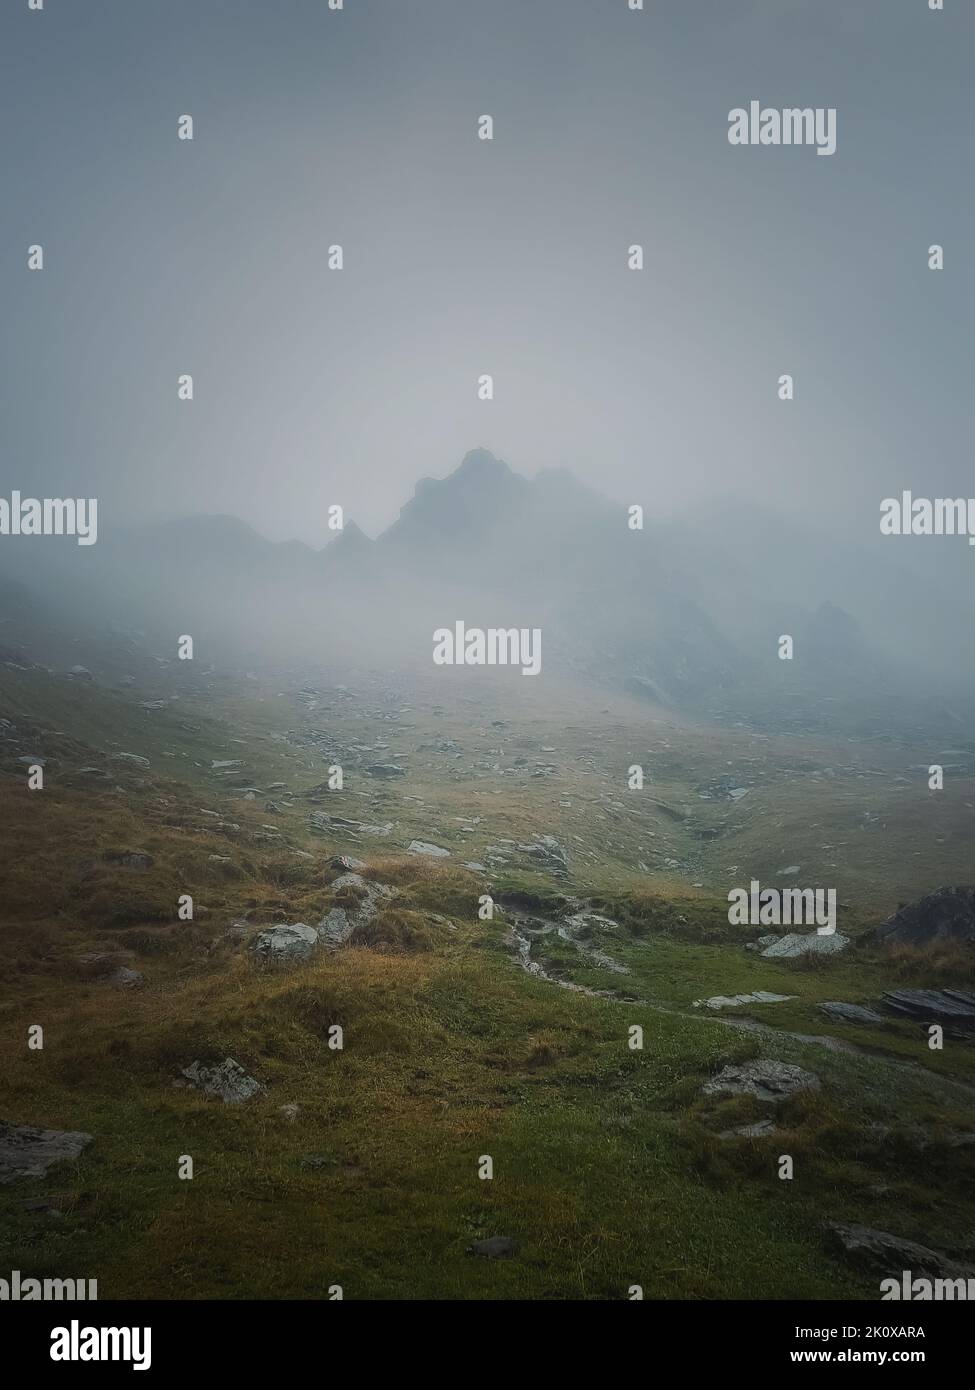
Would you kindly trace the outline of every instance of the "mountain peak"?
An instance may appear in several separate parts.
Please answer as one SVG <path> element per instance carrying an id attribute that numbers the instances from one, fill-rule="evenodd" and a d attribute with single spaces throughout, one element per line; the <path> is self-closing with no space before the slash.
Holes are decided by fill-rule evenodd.
<path id="1" fill-rule="evenodd" d="M 511 472 L 509 466 L 483 447 L 479 447 L 468 451 L 464 458 L 453 476 L 478 477 L 502 476 Z"/>

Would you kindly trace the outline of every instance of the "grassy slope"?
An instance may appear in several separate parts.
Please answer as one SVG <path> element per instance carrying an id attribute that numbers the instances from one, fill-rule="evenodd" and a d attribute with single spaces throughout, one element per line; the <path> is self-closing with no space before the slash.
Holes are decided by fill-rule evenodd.
<path id="1" fill-rule="evenodd" d="M 615 894 L 625 927 L 602 943 L 633 971 L 623 978 L 592 971 L 570 945 L 552 949 L 552 961 L 575 979 L 683 1007 L 702 995 L 760 988 L 800 995 L 798 1002 L 748 1012 L 789 1028 L 848 1037 L 946 1073 L 944 1082 L 875 1059 L 833 1054 L 788 1039 L 744 1036 L 713 1021 L 569 993 L 519 972 L 505 946 L 504 922 L 478 923 L 474 906 L 483 881 L 452 867 L 374 857 L 376 846 L 308 838 L 304 806 L 277 816 L 234 796 L 208 772 L 210 758 L 243 756 L 255 782 L 312 786 L 324 776 L 324 759 L 269 734 L 326 717 L 300 710 L 293 695 L 223 696 L 224 721 L 201 713 L 191 694 L 164 714 L 145 715 L 126 697 L 75 688 L 38 691 L 39 676 L 11 676 L 2 713 L 54 707 L 37 734 L 51 760 L 47 791 L 29 794 L 13 774 L 2 781 L 0 824 L 7 866 L 2 950 L 9 974 L 0 1012 L 4 1119 L 93 1132 L 97 1139 L 78 1163 L 0 1190 L 7 1264 L 28 1273 L 99 1277 L 101 1297 L 320 1297 L 335 1282 L 352 1298 L 621 1298 L 635 1282 L 651 1297 L 877 1297 L 877 1278 L 858 1275 L 827 1254 L 821 1229 L 828 1218 L 861 1219 L 949 1249 L 975 1218 L 972 1149 L 949 1149 L 946 1132 L 970 1124 L 971 1096 L 947 1081 L 972 1070 L 964 1044 L 934 1055 L 905 1027 L 874 1035 L 821 1020 L 818 998 L 869 999 L 891 975 L 888 963 L 845 959 L 819 972 L 757 959 L 728 938 L 721 899 L 687 891 L 659 917 L 631 863 L 592 871 Z M 424 771 L 415 748 L 443 718 L 412 711 L 410 790 L 424 806 L 353 778 L 371 818 L 390 807 L 399 842 L 422 832 L 476 857 L 480 844 L 555 828 L 567 843 L 592 820 L 554 820 L 557 800 L 582 796 L 587 773 L 565 771 L 560 783 L 472 782 Z M 347 949 L 291 973 L 262 973 L 219 938 L 233 919 L 315 921 L 331 900 L 324 857 L 344 848 L 370 854 L 371 872 L 401 889 L 378 947 Z M 704 1102 L 700 1084 L 726 1061 L 760 1053 L 813 1067 L 825 1089 L 782 1106 L 778 1136 L 721 1143 L 714 1132 L 756 1117 L 750 1101 Z M 239 1109 L 207 1102 L 171 1083 L 191 1060 L 233 1056 L 269 1088 L 265 1096 Z M 74 766 L 96 755 L 50 730 L 69 727 L 74 738 L 151 756 L 149 775 L 122 768 L 108 786 L 70 788 Z M 73 958 L 86 949 L 131 948 L 148 986 L 127 994 L 81 977 Z M 87 866 L 103 848 L 145 848 L 157 861 L 147 874 Z M 464 1253 L 472 1238 L 515 1235 L 522 1249 L 513 1261 L 479 1261 Z M 315 858 L 308 861 L 250 838 L 270 820 Z M 451 816 L 485 814 L 493 819 L 481 842 L 460 835 Z M 193 925 L 174 922 L 175 892 L 193 891 L 200 909 Z M 65 1209 L 61 1220 L 21 1208 L 22 1197 L 52 1195 Z M 654 815 L 627 835 L 684 835 L 680 824 Z M 344 737 L 375 743 L 377 724 L 352 710 Z M 215 807 L 241 830 L 217 833 L 199 808 Z M 208 855 L 232 857 L 241 877 L 215 877 Z M 26 1027 L 44 1025 L 45 1051 L 26 1051 Z M 776 1178 L 780 1153 L 797 1161 L 792 1183 Z M 644 1026 L 644 1052 L 628 1050 L 627 1028 Z M 479 1155 L 494 1157 L 494 1181 L 477 1179 Z M 345 1050 L 328 1049 L 329 1025 L 344 1026 Z M 194 1180 L 177 1179 L 182 1154 L 194 1157 Z M 287 1102 L 301 1107 L 293 1125 L 279 1111 Z M 558 741 L 550 723 L 533 741 Z M 378 732 L 397 745 L 396 725 Z"/>

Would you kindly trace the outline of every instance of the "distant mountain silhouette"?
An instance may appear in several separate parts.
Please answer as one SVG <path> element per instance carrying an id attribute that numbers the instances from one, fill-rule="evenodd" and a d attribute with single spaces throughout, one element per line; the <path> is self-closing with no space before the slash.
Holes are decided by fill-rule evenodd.
<path id="1" fill-rule="evenodd" d="M 649 499 L 643 530 L 629 529 L 627 507 L 592 490 L 564 469 L 547 469 L 528 480 L 484 448 L 476 448 L 445 479 L 421 478 L 396 521 L 372 540 L 352 520 L 319 550 L 297 542 L 271 542 L 234 516 L 198 516 L 127 531 L 104 530 L 96 548 L 56 542 L 0 548 L 0 568 L 45 602 L 65 631 L 141 630 L 167 650 L 183 632 L 225 660 L 339 659 L 372 663 L 429 662 L 432 630 L 460 619 L 479 626 L 542 627 L 545 669 L 636 691 L 679 707 L 733 713 L 779 700 L 802 706 L 841 694 L 864 698 L 880 679 L 893 683 L 892 669 L 867 640 L 868 627 L 835 598 L 853 587 L 850 570 L 859 561 L 840 547 L 733 503 L 692 520 L 656 518 Z M 873 614 L 895 601 L 887 575 L 876 584 Z M 796 640 L 795 662 L 778 661 L 778 638 L 787 632 Z M 905 584 L 903 603 L 924 611 L 916 588 Z"/>

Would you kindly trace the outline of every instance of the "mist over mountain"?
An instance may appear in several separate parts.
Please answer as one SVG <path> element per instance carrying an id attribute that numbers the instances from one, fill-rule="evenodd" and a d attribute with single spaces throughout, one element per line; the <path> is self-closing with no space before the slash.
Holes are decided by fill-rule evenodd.
<path id="1" fill-rule="evenodd" d="M 232 516 L 193 516 L 135 530 L 103 525 L 98 546 L 80 549 L 67 538 L 7 538 L 0 556 L 0 572 L 21 588 L 9 591 L 3 629 L 7 647 L 50 660 L 52 626 L 70 634 L 72 651 L 132 633 L 150 649 L 171 650 L 177 635 L 193 634 L 199 652 L 229 666 L 303 662 L 420 668 L 430 664 L 433 629 L 463 620 L 470 625 L 542 629 L 545 672 L 639 693 L 658 703 L 719 718 L 784 721 L 827 718 L 829 700 L 869 713 L 882 688 L 884 705 L 901 697 L 909 718 L 937 717 L 945 700 L 965 700 L 971 662 L 960 659 L 950 629 L 965 620 L 965 603 L 898 567 L 890 550 L 849 547 L 732 500 L 676 522 L 645 513 L 642 529 L 630 528 L 628 504 L 612 501 L 557 467 L 526 479 L 484 448 L 476 448 L 445 478 L 422 478 L 392 526 L 371 540 L 351 518 L 319 551 L 300 542 L 273 542 Z M 779 638 L 793 637 L 794 659 L 779 659 Z"/>

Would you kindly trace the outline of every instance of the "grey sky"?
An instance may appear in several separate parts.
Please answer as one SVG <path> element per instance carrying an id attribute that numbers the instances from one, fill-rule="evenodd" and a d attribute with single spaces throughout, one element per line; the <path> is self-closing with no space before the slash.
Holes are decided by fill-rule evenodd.
<path id="1" fill-rule="evenodd" d="M 734 491 L 872 536 L 880 497 L 905 487 L 932 495 L 971 493 L 971 367 L 975 6 L 954 0 L 932 15 L 925 0 L 648 0 L 645 13 L 629 13 L 625 0 L 348 0 L 341 14 L 316 0 L 48 0 L 40 14 L 9 0 L 0 9 L 0 94 L 5 136 L 0 224 L 0 295 L 5 323 L 1 428 L 5 489 L 100 497 L 100 523 L 201 511 L 232 511 L 271 536 L 325 543 L 325 508 L 337 501 L 371 533 L 394 518 L 419 475 L 448 473 L 468 448 L 483 444 L 525 472 L 560 463 L 617 497 L 666 511 Z M 836 106 L 839 148 L 827 159 L 806 148 L 737 149 L 727 144 L 728 111 L 755 98 L 770 106 Z M 346 270 L 329 273 L 324 254 L 332 241 L 345 246 Z M 27 245 L 45 245 L 44 274 L 26 272 Z M 643 274 L 624 268 L 631 241 L 647 248 Z M 797 401 L 777 401 L 779 373 L 795 374 Z M 193 372 L 196 401 L 176 401 L 176 377 Z M 478 373 L 494 373 L 497 399 L 476 400 Z M 927 271 L 929 243 L 946 245 L 946 271 Z M 474 138 L 479 114 L 495 117 L 494 142 Z M 176 141 L 177 117 L 194 116 L 195 141 Z"/>

